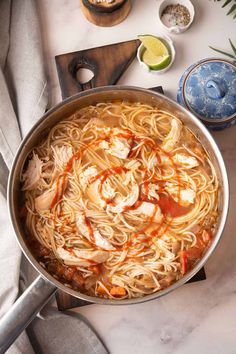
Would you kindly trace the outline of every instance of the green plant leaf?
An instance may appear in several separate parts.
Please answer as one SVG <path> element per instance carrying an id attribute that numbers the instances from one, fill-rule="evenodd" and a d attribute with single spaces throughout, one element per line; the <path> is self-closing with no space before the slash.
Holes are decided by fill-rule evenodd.
<path id="1" fill-rule="evenodd" d="M 232 48 L 235 55 L 236 57 L 236 48 L 232 42 L 230 38 L 229 40 L 230 44 Z"/>
<path id="2" fill-rule="evenodd" d="M 208 47 L 215 51 L 227 56 L 231 58 L 236 59 L 236 56 L 233 55 L 229 53 L 222 51 L 211 46 Z"/>
<path id="3" fill-rule="evenodd" d="M 236 0 L 225 0 L 222 6 L 222 8 L 223 8 L 231 4 L 231 6 L 227 14 L 228 15 L 232 14 L 233 15 L 233 19 L 235 19 L 236 17 L 236 13 L 233 12 L 236 12 Z M 214 0 L 214 2 L 218 2 L 222 0 L 220 0 Z"/>
<path id="4" fill-rule="evenodd" d="M 223 8 L 228 5 L 228 4 L 232 2 L 232 0 L 226 0 L 224 4 L 222 5 L 222 9 Z"/>
<path id="5" fill-rule="evenodd" d="M 230 9 L 227 14 L 227 15 L 231 14 L 235 9 L 236 11 L 236 4 L 234 4 Z"/>

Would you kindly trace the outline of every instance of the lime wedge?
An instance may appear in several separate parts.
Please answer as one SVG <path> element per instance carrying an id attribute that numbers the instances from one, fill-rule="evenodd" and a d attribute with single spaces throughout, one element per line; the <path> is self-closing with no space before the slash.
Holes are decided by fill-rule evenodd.
<path id="1" fill-rule="evenodd" d="M 171 57 L 168 53 L 168 55 L 159 56 L 153 55 L 153 53 L 145 49 L 142 56 L 142 61 L 151 69 L 156 70 L 160 70 L 165 68 L 169 65 L 171 61 Z"/>
<path id="2" fill-rule="evenodd" d="M 148 52 L 152 53 L 154 56 L 158 57 L 165 56 L 169 55 L 168 49 L 162 41 L 158 38 L 154 36 L 150 35 L 141 35 L 137 37 L 141 40 L 141 41 Z"/>

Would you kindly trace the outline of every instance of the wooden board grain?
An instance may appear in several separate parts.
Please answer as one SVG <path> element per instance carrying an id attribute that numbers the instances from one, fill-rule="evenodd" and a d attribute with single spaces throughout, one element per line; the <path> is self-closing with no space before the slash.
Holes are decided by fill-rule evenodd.
<path id="1" fill-rule="evenodd" d="M 116 84 L 118 80 L 134 59 L 140 42 L 139 40 L 130 40 L 132 41 L 123 42 L 110 45 L 78 51 L 76 52 L 59 55 L 55 57 L 58 75 L 63 99 L 90 88 L 108 85 L 112 85 Z M 80 68 L 85 68 L 89 69 L 93 72 L 94 76 L 88 83 L 84 84 L 80 83 L 77 78 L 77 73 Z"/>
<path id="2" fill-rule="evenodd" d="M 95 87 L 116 84 L 119 79 L 135 57 L 137 49 L 140 43 L 138 39 L 129 41 L 80 51 L 60 55 L 55 57 L 59 80 L 63 99 L 71 96 L 79 92 Z M 71 296 L 61 291 L 57 291 L 56 297 L 58 308 L 61 311 L 90 304 L 90 303 Z M 77 79 L 76 74 L 79 68 L 88 68 L 93 71 L 94 77 L 87 84 L 81 84 Z M 188 282 L 193 282 L 206 279 L 205 272 L 203 268 Z M 163 93 L 162 87 L 158 86 L 150 89 Z"/>
<path id="3" fill-rule="evenodd" d="M 107 7 L 102 7 L 104 6 L 92 4 L 89 0 L 80 0 L 81 8 L 87 20 L 94 24 L 98 26 L 107 27 L 113 26 L 123 21 L 128 15 L 131 9 L 131 0 L 124 0 L 117 2 L 113 5 L 112 4 Z"/>

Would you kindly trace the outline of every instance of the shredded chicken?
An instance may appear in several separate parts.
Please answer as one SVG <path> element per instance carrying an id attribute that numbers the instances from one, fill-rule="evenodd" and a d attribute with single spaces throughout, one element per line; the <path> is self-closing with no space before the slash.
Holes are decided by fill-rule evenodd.
<path id="1" fill-rule="evenodd" d="M 22 178 L 24 182 L 23 190 L 31 190 L 35 189 L 39 186 L 42 181 L 43 176 L 42 172 L 44 163 L 38 156 L 35 152 L 32 157 L 29 161 L 28 166 L 26 170 L 22 175 Z"/>
<path id="2" fill-rule="evenodd" d="M 95 242 L 95 243 L 97 246 L 106 250 L 113 250 L 115 249 L 110 242 L 103 237 L 97 228 L 94 228 L 91 224 L 91 229 L 90 228 L 86 222 L 85 216 L 83 212 L 79 213 L 79 211 L 76 216 L 76 225 L 79 232 L 91 242 L 93 242 L 93 237 Z M 92 230 L 92 238 L 91 236 L 91 232 Z"/>
<path id="3" fill-rule="evenodd" d="M 162 221 L 163 217 L 161 210 L 159 206 L 152 203 L 146 202 L 142 202 L 139 207 L 133 210 L 129 210 L 128 212 L 135 215 L 138 215 L 152 218 L 154 223 L 158 223 Z"/>
<path id="4" fill-rule="evenodd" d="M 126 209 L 126 207 L 129 207 L 135 204 L 139 197 L 139 187 L 136 183 L 131 186 L 130 194 L 125 197 L 118 196 L 118 197 L 114 199 L 116 205 L 108 205 L 107 208 L 108 213 L 109 211 L 115 213 L 120 213 Z"/>
<path id="5" fill-rule="evenodd" d="M 174 148 L 180 137 L 182 124 L 179 120 L 173 118 L 171 122 L 171 129 L 162 144 L 162 149 L 166 151 L 167 152 L 171 151 Z"/>
<path id="6" fill-rule="evenodd" d="M 91 266 L 91 262 L 97 263 L 101 263 L 105 262 L 108 258 L 109 257 L 109 253 L 105 251 L 99 250 L 93 251 L 81 250 L 77 250 L 73 249 L 73 252 L 70 252 L 61 247 L 59 247 L 58 249 L 57 247 L 57 252 L 58 256 L 62 259 L 66 265 L 76 266 L 87 267 Z"/>
<path id="7" fill-rule="evenodd" d="M 100 179 L 98 179 L 91 183 L 90 180 L 98 174 L 98 169 L 94 166 L 92 166 L 87 168 L 84 172 L 80 174 L 79 179 L 82 190 L 85 191 L 86 189 L 86 193 L 89 198 L 93 203 L 98 205 L 103 208 L 106 206 L 106 203 L 102 198 L 100 194 L 100 186 L 101 182 Z M 115 194 L 115 190 L 110 185 L 109 181 L 105 181 L 102 185 L 102 190 L 101 192 L 103 197 L 108 199 L 112 199 L 113 198 Z"/>
<path id="8" fill-rule="evenodd" d="M 122 133 L 122 130 L 115 128 L 113 131 L 115 134 L 111 136 L 109 141 L 103 140 L 99 145 L 99 147 L 103 149 L 108 153 L 112 155 L 121 159 L 126 159 L 128 156 L 131 148 L 130 145 L 130 139 L 128 138 L 116 136 L 116 134 L 118 134 Z"/>
<path id="9" fill-rule="evenodd" d="M 86 190 L 87 195 L 90 200 L 95 204 L 103 208 L 105 208 L 106 204 L 105 200 L 102 199 L 100 193 L 100 189 L 99 191 L 101 181 L 99 180 L 97 180 L 90 184 Z M 115 192 L 113 188 L 110 187 L 108 182 L 107 181 L 104 183 L 104 187 L 102 192 L 105 191 L 104 197 L 109 199 L 112 198 L 113 198 Z"/>
<path id="10" fill-rule="evenodd" d="M 73 154 L 73 150 L 71 146 L 67 146 L 67 145 L 60 146 L 56 145 L 51 147 L 53 151 L 54 163 L 55 167 L 59 170 L 63 170 L 70 159 L 72 158 Z"/>
<path id="11" fill-rule="evenodd" d="M 156 242 L 157 245 L 160 250 L 161 251 L 163 252 L 162 257 L 162 259 L 166 259 L 170 261 L 175 259 L 175 257 L 176 257 L 174 253 L 173 253 L 168 249 L 168 245 L 165 241 L 161 239 L 157 239 Z"/>
<path id="12" fill-rule="evenodd" d="M 157 199 L 155 200 L 159 200 L 159 196 L 158 192 L 159 190 L 159 186 L 156 184 L 152 183 L 148 183 L 147 190 L 147 197 Z M 145 195 L 146 193 L 146 187 L 145 189 L 143 185 L 142 187 L 142 191 Z"/>
<path id="13" fill-rule="evenodd" d="M 184 154 L 176 153 L 173 158 L 174 162 L 182 167 L 182 166 L 186 168 L 186 169 L 190 169 L 195 167 L 199 165 L 199 164 L 198 160 L 194 157 L 192 156 L 188 156 Z"/>
<path id="14" fill-rule="evenodd" d="M 41 211 L 49 210 L 55 195 L 55 188 L 53 188 L 53 189 L 45 191 L 45 192 L 37 197 L 36 196 L 35 203 L 35 207 L 38 212 L 43 212 Z"/>
<path id="15" fill-rule="evenodd" d="M 90 166 L 81 173 L 80 173 L 79 177 L 79 181 L 82 188 L 84 191 L 87 187 L 90 179 L 98 174 L 98 171 L 96 167 L 94 166 Z"/>
<path id="16" fill-rule="evenodd" d="M 68 178 L 64 177 L 61 176 L 53 185 L 51 189 L 47 190 L 43 193 L 37 197 L 35 199 L 35 207 L 38 212 L 42 212 L 50 209 L 55 198 L 57 199 L 56 202 L 60 200 L 67 186 Z"/>
<path id="17" fill-rule="evenodd" d="M 169 193 L 172 198 L 182 206 L 184 206 L 186 207 L 194 203 L 196 196 L 196 192 L 190 188 L 182 189 L 178 189 L 180 188 L 176 185 L 172 183 L 168 182 L 166 182 L 165 186 L 165 190 Z"/>
<path id="18" fill-rule="evenodd" d="M 101 192 L 103 196 L 104 197 L 109 200 L 109 199 L 113 199 L 115 195 L 115 189 L 111 187 L 111 186 L 108 180 L 107 180 L 102 184 L 102 188 Z"/>
<path id="19" fill-rule="evenodd" d="M 126 168 L 132 171 L 133 170 L 137 170 L 141 165 L 140 161 L 133 159 L 135 160 L 130 160 L 125 163 L 124 166 Z"/>

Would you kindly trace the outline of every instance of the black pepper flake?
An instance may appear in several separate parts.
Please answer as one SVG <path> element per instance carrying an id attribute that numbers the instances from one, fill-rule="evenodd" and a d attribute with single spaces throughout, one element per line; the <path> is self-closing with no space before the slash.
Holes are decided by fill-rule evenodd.
<path id="1" fill-rule="evenodd" d="M 189 23 L 191 19 L 189 11 L 184 5 L 177 4 L 175 5 L 168 5 L 163 11 L 161 16 L 164 24 L 168 25 L 166 26 L 171 26 L 175 25 L 180 26 L 187 26 Z"/>

